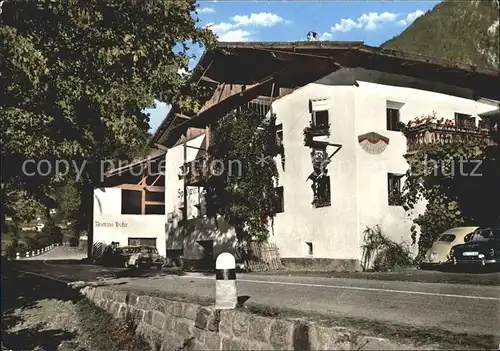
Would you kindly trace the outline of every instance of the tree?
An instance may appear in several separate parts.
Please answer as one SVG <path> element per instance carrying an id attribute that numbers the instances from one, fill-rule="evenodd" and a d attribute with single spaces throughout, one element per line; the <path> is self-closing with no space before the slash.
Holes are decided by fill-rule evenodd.
<path id="1" fill-rule="evenodd" d="M 211 47 L 215 36 L 207 29 L 197 28 L 195 0 L 149 0 L 138 2 L 129 0 L 89 1 L 26 1 L 5 1 L 2 6 L 0 36 L 2 43 L 0 57 L 2 97 L 0 103 L 2 162 L 10 167 L 2 167 L 2 183 L 5 188 L 5 197 L 2 202 L 2 217 L 9 209 L 9 197 L 19 189 L 47 206 L 55 185 L 67 178 L 75 182 L 81 194 L 80 212 L 91 231 L 93 188 L 102 181 L 103 167 L 101 160 L 127 160 L 144 145 L 148 128 L 148 116 L 141 111 L 154 105 L 154 99 L 169 102 L 195 112 L 200 106 L 198 99 L 204 92 L 177 72 L 181 68 L 187 68 L 189 57 L 187 43 L 192 42 Z M 70 167 L 56 170 L 56 163 L 65 160 Z M 47 160 L 38 171 L 35 166 L 40 160 Z M 52 170 L 44 175 L 50 163 Z"/>
<path id="2" fill-rule="evenodd" d="M 275 117 L 269 119 L 248 108 L 244 108 L 229 114 L 216 122 L 211 131 L 211 138 L 208 151 L 209 157 L 209 164 L 215 166 L 217 161 L 223 168 L 220 176 L 213 176 L 205 187 L 206 194 L 207 212 L 210 217 L 215 218 L 219 215 L 235 228 L 239 243 L 264 240 L 268 237 L 275 211 L 276 195 L 274 188 L 278 178 L 278 173 L 274 157 L 278 155 L 278 146 L 276 138 Z"/>

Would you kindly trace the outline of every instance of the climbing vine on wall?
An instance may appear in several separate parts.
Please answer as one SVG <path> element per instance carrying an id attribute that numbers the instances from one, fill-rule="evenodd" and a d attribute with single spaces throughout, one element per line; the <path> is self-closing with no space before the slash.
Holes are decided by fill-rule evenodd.
<path id="1" fill-rule="evenodd" d="M 205 197 L 208 215 L 213 218 L 220 215 L 231 225 L 236 229 L 237 237 L 240 243 L 251 240 L 258 241 L 264 240 L 268 237 L 275 211 L 276 196 L 275 189 L 275 183 L 278 178 L 278 171 L 274 158 L 280 151 L 277 143 L 274 117 L 266 118 L 250 108 L 245 108 L 229 114 L 215 123 L 211 129 L 211 138 L 208 151 L 210 165 L 215 160 L 223 167 L 221 176 L 213 176 L 205 187 Z"/>
<path id="2" fill-rule="evenodd" d="M 428 200 L 424 213 L 416 216 L 412 230 L 412 238 L 415 244 L 417 237 L 417 226 L 421 227 L 418 241 L 419 257 L 422 258 L 440 233 L 455 226 L 480 225 L 494 221 L 499 218 L 499 208 L 495 205 L 495 190 L 498 186 L 498 166 L 497 149 L 488 148 L 485 144 L 465 142 L 424 145 L 406 157 L 410 166 L 403 190 L 404 194 L 403 199 L 405 209 L 411 214 L 417 203 L 424 199 Z M 401 125 L 402 131 L 407 137 L 411 132 L 411 125 Z"/>

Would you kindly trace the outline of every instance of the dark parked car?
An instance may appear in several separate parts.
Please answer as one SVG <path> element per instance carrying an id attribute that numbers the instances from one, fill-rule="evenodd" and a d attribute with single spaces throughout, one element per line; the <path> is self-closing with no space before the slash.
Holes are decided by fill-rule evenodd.
<path id="1" fill-rule="evenodd" d="M 481 227 L 474 231 L 469 240 L 463 244 L 453 246 L 450 251 L 449 256 L 449 262 L 455 266 L 463 265 L 483 267 L 485 266 L 492 267 L 498 270 L 500 263 L 500 224 L 499 226 L 489 227 Z"/>
<path id="2" fill-rule="evenodd" d="M 163 256 L 159 255 L 158 251 L 155 247 L 143 245 L 141 246 L 128 246 L 120 248 L 119 249 L 123 258 L 123 267 L 129 267 L 146 268 L 155 267 L 161 269 L 165 263 L 165 260 Z"/>

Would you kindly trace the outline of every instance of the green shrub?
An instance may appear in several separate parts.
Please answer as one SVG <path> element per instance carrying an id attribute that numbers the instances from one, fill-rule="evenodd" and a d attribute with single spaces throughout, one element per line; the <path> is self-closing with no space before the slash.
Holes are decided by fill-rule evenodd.
<path id="1" fill-rule="evenodd" d="M 406 244 L 399 244 L 394 242 L 385 236 L 380 227 L 377 225 L 372 228 L 367 227 L 363 233 L 364 235 L 364 244 L 362 245 L 363 253 L 362 265 L 364 270 L 368 270 L 370 266 L 375 271 L 387 271 L 412 266 L 413 262 L 409 248 Z"/>

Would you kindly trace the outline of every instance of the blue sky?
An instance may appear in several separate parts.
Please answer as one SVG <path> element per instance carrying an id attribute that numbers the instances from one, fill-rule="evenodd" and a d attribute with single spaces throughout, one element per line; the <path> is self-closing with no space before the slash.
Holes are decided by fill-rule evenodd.
<path id="1" fill-rule="evenodd" d="M 319 34 L 321 40 L 350 41 L 364 41 L 367 45 L 378 46 L 387 40 L 400 33 L 418 17 L 434 7 L 440 1 L 283 1 L 198 1 L 199 6 L 198 15 L 200 19 L 200 26 L 210 26 L 218 36 L 220 41 L 297 41 L 306 40 L 307 32 L 313 31 Z M 166 115 L 169 109 L 167 102 L 157 102 L 156 108 L 147 111 L 150 115 L 150 131 L 154 133 Z M 199 57 L 202 53 L 200 49 L 196 48 L 191 52 Z M 197 64 L 195 59 L 190 64 L 191 69 Z"/>

